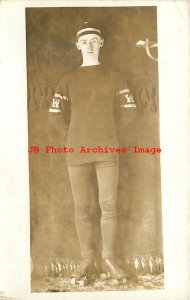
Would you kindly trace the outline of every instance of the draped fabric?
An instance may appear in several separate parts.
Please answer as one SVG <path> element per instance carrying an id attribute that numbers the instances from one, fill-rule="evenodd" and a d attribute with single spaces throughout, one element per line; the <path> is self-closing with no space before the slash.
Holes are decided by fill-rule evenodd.
<path id="1" fill-rule="evenodd" d="M 120 157 L 120 170 L 117 205 L 118 211 L 118 231 L 116 247 L 116 255 L 121 264 L 125 263 L 126 267 L 135 269 L 139 272 L 159 272 L 163 271 L 162 242 L 161 203 L 160 172 L 160 156 L 156 154 L 141 153 L 137 154 L 132 153 L 133 146 L 156 148 L 159 147 L 158 90 L 158 84 L 156 78 L 141 78 L 132 81 L 132 87 L 138 107 L 138 118 L 129 126 L 125 126 L 125 115 L 122 119 L 123 126 L 120 131 L 120 144 L 128 148 L 131 152 Z M 67 131 L 65 134 L 65 141 L 60 142 L 59 136 L 47 121 L 47 100 L 52 91 L 44 88 L 43 101 L 41 97 L 41 90 L 36 85 L 30 98 L 29 121 L 29 146 L 36 145 L 40 147 L 40 153 L 29 153 L 30 171 L 30 192 L 31 214 L 31 253 L 35 264 L 41 262 L 44 266 L 44 272 L 53 276 L 71 271 L 80 262 L 80 251 L 74 223 L 74 204 L 70 186 L 64 153 L 45 153 L 46 146 L 63 147 L 66 142 Z M 99 256 L 101 249 L 101 237 L 99 224 L 100 216 L 100 209 L 98 203 L 98 190 L 94 173 L 92 179 L 91 212 L 94 228 L 94 246 Z M 41 98 L 41 103 L 34 100 Z M 35 104 L 40 103 L 38 108 Z"/>
<path id="2" fill-rule="evenodd" d="M 157 68 L 157 63 L 151 61 L 147 56 L 144 50 L 136 47 L 136 42 L 140 39 L 148 38 L 153 41 L 157 41 L 156 13 L 156 7 L 138 7 L 122 7 L 30 8 L 26 9 L 27 63 L 28 103 L 29 146 L 36 146 L 40 149 L 38 153 L 29 153 L 30 206 L 31 218 L 31 255 L 34 269 L 40 266 L 45 275 L 55 276 L 68 274 L 80 263 L 80 251 L 74 221 L 74 204 L 67 171 L 64 153 L 45 153 L 46 146 L 65 147 L 67 134 L 66 129 L 62 136 L 62 141 L 57 133 L 50 125 L 47 118 L 50 101 L 54 93 L 54 85 L 60 77 L 81 63 L 81 56 L 74 44 L 74 36 L 81 21 L 88 19 L 95 20 L 100 24 L 105 36 L 105 42 L 100 54 L 100 61 L 117 70 L 125 76 L 137 104 L 138 115 L 136 120 L 128 127 L 125 123 L 125 113 L 121 114 L 120 118 L 119 143 L 129 151 L 120 158 L 120 169 L 117 200 L 118 222 L 118 231 L 116 245 L 116 256 L 119 264 L 126 267 L 130 272 L 149 273 L 159 273 L 163 271 L 161 198 L 160 175 L 160 154 L 132 153 L 134 146 L 142 147 L 159 148 L 159 112 Z M 99 223 L 100 215 L 100 209 L 98 203 L 98 191 L 95 174 L 92 174 L 91 207 L 91 213 L 94 231 L 94 245 L 98 259 L 101 249 L 101 240 Z"/>

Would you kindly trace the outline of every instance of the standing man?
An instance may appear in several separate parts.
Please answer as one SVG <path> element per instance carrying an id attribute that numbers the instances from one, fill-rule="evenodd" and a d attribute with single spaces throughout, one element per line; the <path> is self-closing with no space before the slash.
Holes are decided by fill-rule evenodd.
<path id="1" fill-rule="evenodd" d="M 77 48 L 82 54 L 82 64 L 73 72 L 61 78 L 56 87 L 56 92 L 51 104 L 49 111 L 49 120 L 53 125 L 61 134 L 65 125 L 65 120 L 67 116 L 67 108 L 71 109 L 71 117 L 67 141 L 67 147 L 75 149 L 73 153 L 68 152 L 66 158 L 75 207 L 75 222 L 83 260 L 79 269 L 73 272 L 72 276 L 79 279 L 87 275 L 95 272 L 95 268 L 94 259 L 95 255 L 92 243 L 92 224 L 90 216 L 90 187 L 92 183 L 90 179 L 91 168 L 95 168 L 98 182 L 99 194 L 99 203 L 101 211 L 102 256 L 102 271 L 110 274 L 112 278 L 121 279 L 125 276 L 124 271 L 117 266 L 114 255 L 117 226 L 117 215 L 116 204 L 118 180 L 118 167 L 119 153 L 108 151 L 105 154 L 101 149 L 106 148 L 118 148 L 118 141 L 114 115 L 116 109 L 124 110 L 127 118 L 131 121 L 136 115 L 136 107 L 131 93 L 126 82 L 117 73 L 101 64 L 99 60 L 99 52 L 104 44 L 101 31 L 98 27 L 86 22 L 77 33 L 77 40 L 76 44 Z M 81 152 L 81 147 L 87 147 L 91 149 L 99 149 L 87 153 Z"/>

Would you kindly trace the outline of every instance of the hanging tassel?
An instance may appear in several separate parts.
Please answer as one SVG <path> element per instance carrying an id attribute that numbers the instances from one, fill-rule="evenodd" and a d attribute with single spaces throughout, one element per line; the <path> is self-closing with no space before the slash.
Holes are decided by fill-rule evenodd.
<path id="1" fill-rule="evenodd" d="M 144 274 L 150 274 L 151 273 L 151 269 L 149 263 L 149 257 L 150 256 L 146 255 L 144 257 Z"/>
<path id="2" fill-rule="evenodd" d="M 139 100 L 141 109 L 143 112 L 146 111 L 147 106 L 148 102 L 147 97 L 147 93 L 146 88 L 142 88 L 144 89 L 139 90 Z"/>
<path id="3" fill-rule="evenodd" d="M 56 278 L 59 276 L 57 268 L 55 259 L 52 259 L 51 262 L 51 277 Z"/>
<path id="4" fill-rule="evenodd" d="M 72 261 L 70 264 L 70 270 L 73 271 L 74 269 Z"/>
<path id="5" fill-rule="evenodd" d="M 157 272 L 157 274 L 161 274 L 162 273 L 161 266 L 161 257 L 160 256 L 156 256 Z"/>
<path id="6" fill-rule="evenodd" d="M 160 256 L 160 262 L 159 266 L 160 270 L 160 273 L 163 273 L 164 272 L 164 268 L 163 257 Z"/>
<path id="7" fill-rule="evenodd" d="M 54 279 L 54 265 L 52 259 L 50 262 L 51 267 L 50 272 L 50 277 L 53 277 Z"/>
<path id="8" fill-rule="evenodd" d="M 70 271 L 69 263 L 67 261 L 65 264 L 65 274 L 67 278 L 69 276 L 71 272 Z"/>
<path id="9" fill-rule="evenodd" d="M 136 268 L 135 267 L 135 263 L 133 257 L 132 257 L 129 259 L 128 270 L 129 277 L 133 277 L 136 276 L 137 272 Z"/>
<path id="10" fill-rule="evenodd" d="M 142 271 L 142 275 L 145 275 L 146 273 L 146 268 L 145 270 L 146 262 L 144 256 L 143 256 L 139 259 L 141 259 Z"/>
<path id="11" fill-rule="evenodd" d="M 158 274 L 158 270 L 156 261 L 156 257 L 154 257 L 156 256 L 152 257 L 152 274 Z"/>
<path id="12" fill-rule="evenodd" d="M 138 262 L 137 273 L 139 274 L 143 274 L 143 267 L 141 257 L 137 258 Z"/>
<path id="13" fill-rule="evenodd" d="M 158 86 L 154 86 L 152 89 L 152 97 L 153 111 L 156 112 L 158 111 Z"/>
<path id="14" fill-rule="evenodd" d="M 45 263 L 46 267 L 46 277 L 51 277 L 52 269 L 51 265 L 51 261 L 49 258 L 46 264 Z"/>
<path id="15" fill-rule="evenodd" d="M 137 108 L 139 112 L 149 111 L 150 112 L 156 112 L 158 109 L 158 82 L 157 78 L 153 78 L 149 77 L 147 78 L 142 78 L 135 80 L 134 89 L 135 99 L 136 97 Z"/>
<path id="16" fill-rule="evenodd" d="M 150 255 L 149 259 L 150 273 L 153 274 L 153 257 L 151 256 Z"/>
<path id="17" fill-rule="evenodd" d="M 142 259 L 143 271 L 143 275 L 148 274 L 150 274 L 150 271 L 149 260 L 147 256 L 143 256 Z"/>
<path id="18" fill-rule="evenodd" d="M 56 269 L 59 277 L 62 277 L 62 266 L 60 262 L 59 258 L 56 258 Z"/>
<path id="19" fill-rule="evenodd" d="M 130 270 L 129 269 L 129 259 L 128 258 L 124 258 L 123 260 L 123 264 L 122 268 L 123 268 L 126 274 L 129 274 Z"/>

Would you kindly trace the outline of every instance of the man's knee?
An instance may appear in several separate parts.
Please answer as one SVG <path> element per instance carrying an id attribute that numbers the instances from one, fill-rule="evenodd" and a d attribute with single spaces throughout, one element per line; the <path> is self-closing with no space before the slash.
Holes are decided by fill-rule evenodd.
<path id="1" fill-rule="evenodd" d="M 90 215 L 90 205 L 78 205 L 76 206 L 75 207 L 75 218 L 79 219 L 88 218 Z"/>
<path id="2" fill-rule="evenodd" d="M 111 216 L 115 217 L 116 215 L 116 205 L 115 201 L 104 201 L 100 203 L 101 213 L 102 211 L 102 216 Z"/>

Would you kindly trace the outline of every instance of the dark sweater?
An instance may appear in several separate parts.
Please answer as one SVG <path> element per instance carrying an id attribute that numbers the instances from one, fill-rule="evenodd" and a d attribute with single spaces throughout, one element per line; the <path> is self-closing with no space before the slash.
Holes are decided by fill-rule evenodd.
<path id="1" fill-rule="evenodd" d="M 121 108 L 136 107 L 126 81 L 122 80 L 118 73 L 110 70 L 101 65 L 92 66 L 79 67 L 71 74 L 65 76 L 60 79 L 56 87 L 56 92 L 51 104 L 49 111 L 49 117 L 50 121 L 57 129 L 60 132 L 66 124 L 65 120 L 70 110 L 71 110 L 71 116 L 67 141 L 67 147 L 74 148 L 74 153 L 67 153 L 67 165 L 73 165 L 97 161 L 118 161 L 118 153 L 112 150 L 118 147 L 118 142 L 115 123 L 114 111 Z M 80 151 L 82 146 L 86 148 L 97 148 L 98 146 L 103 148 L 108 147 L 108 153 L 101 153 L 102 151 L 96 151 L 88 153 L 81 153 Z"/>

